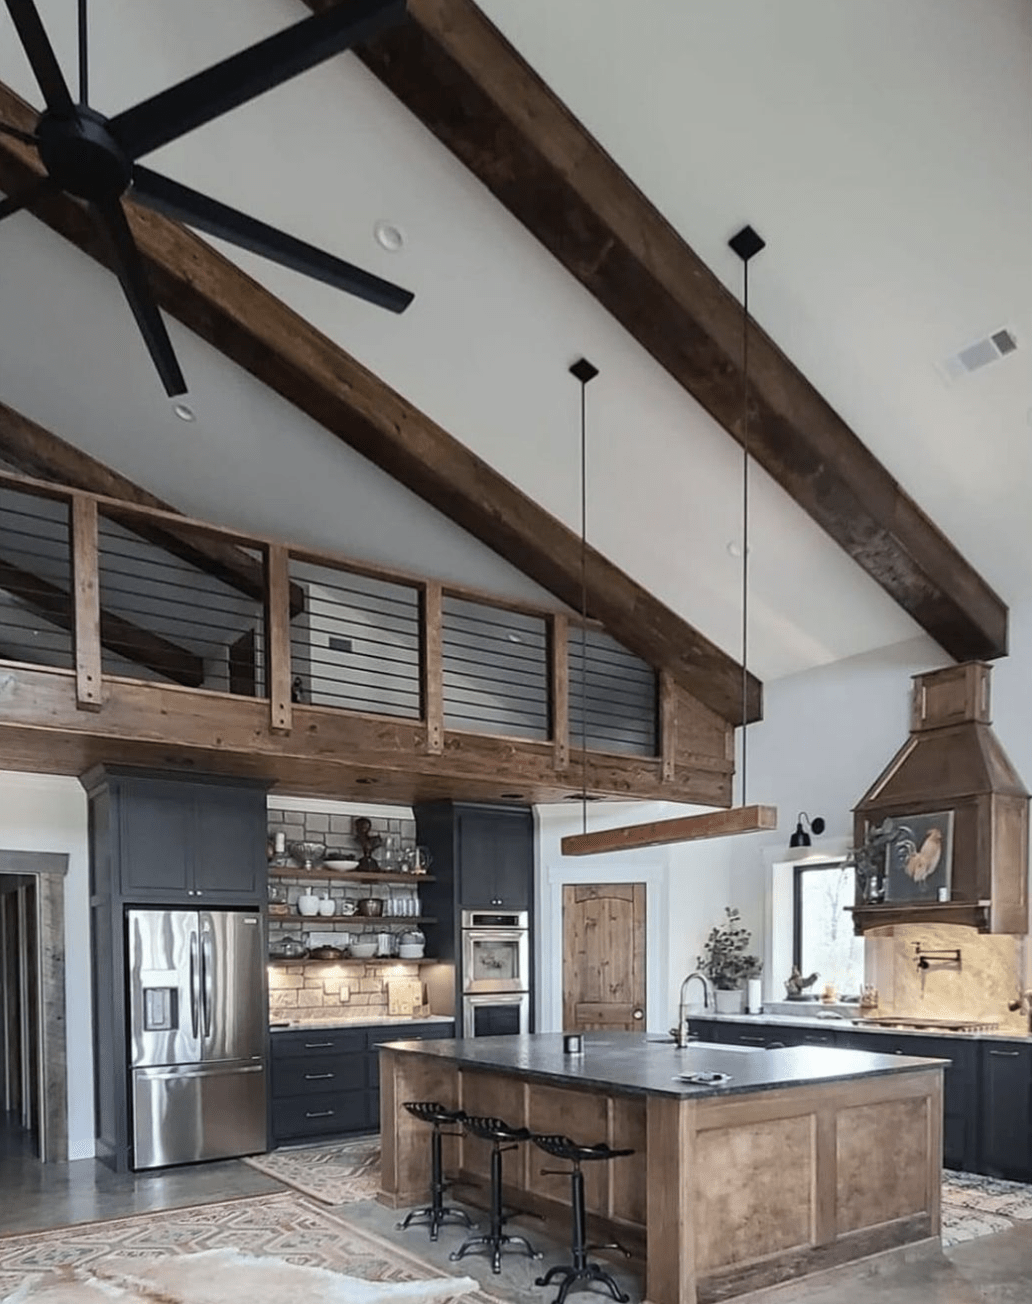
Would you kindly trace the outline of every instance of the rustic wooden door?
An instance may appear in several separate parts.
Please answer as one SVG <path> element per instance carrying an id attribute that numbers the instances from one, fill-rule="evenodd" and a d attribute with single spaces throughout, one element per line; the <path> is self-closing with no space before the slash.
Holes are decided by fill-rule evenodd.
<path id="1" fill-rule="evenodd" d="M 644 883 L 564 885 L 563 893 L 563 1025 L 565 1030 L 611 1029 L 645 1029 L 646 971 L 646 889 Z"/>

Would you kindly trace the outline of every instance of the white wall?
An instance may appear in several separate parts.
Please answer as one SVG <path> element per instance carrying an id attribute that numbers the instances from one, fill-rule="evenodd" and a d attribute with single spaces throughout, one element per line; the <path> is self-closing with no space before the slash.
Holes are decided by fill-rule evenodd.
<path id="1" fill-rule="evenodd" d="M 68 870 L 65 885 L 66 958 L 65 973 L 68 1067 L 67 1074 L 69 1159 L 91 1158 L 94 1152 L 93 1071 L 90 954 L 89 868 L 86 794 L 77 779 L 70 777 L 0 772 L 0 845 L 6 850 L 53 852 L 68 855 Z"/>

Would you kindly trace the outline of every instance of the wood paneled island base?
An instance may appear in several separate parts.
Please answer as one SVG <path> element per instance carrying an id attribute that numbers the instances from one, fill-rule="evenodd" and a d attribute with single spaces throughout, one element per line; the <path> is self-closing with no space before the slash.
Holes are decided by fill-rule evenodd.
<path id="1" fill-rule="evenodd" d="M 561 1035 L 392 1043 L 380 1049 L 382 1160 L 382 1201 L 394 1207 L 425 1203 L 429 1182 L 429 1132 L 402 1107 L 406 1100 L 434 1100 L 471 1114 L 495 1116 L 540 1133 L 562 1133 L 581 1143 L 634 1148 L 630 1157 L 584 1165 L 589 1221 L 645 1260 L 646 1298 L 653 1304 L 709 1304 L 940 1235 L 943 1061 L 813 1047 L 747 1051 L 654 1044 L 633 1033 L 586 1033 L 584 1054 L 564 1055 Z M 569 1179 L 539 1174 L 555 1163 L 531 1143 L 505 1155 L 506 1199 L 521 1207 L 566 1221 L 569 1208 Z M 489 1145 L 472 1136 L 446 1140 L 445 1172 L 486 1185 Z M 677 1075 L 698 1069 L 731 1075 L 722 1086 L 688 1085 Z"/>

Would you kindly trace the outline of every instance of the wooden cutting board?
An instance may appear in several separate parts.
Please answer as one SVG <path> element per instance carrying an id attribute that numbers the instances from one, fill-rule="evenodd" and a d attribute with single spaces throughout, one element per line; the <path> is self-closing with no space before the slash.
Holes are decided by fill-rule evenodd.
<path id="1" fill-rule="evenodd" d="M 409 978 L 387 980 L 388 1000 L 388 1013 L 393 1016 L 402 1015 L 411 1015 L 422 1007 L 423 999 L 423 985 L 419 979 Z"/>

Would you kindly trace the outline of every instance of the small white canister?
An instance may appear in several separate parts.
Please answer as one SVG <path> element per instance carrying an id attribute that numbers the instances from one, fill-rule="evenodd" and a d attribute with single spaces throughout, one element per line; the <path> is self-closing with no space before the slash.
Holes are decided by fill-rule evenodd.
<path id="1" fill-rule="evenodd" d="M 762 983 L 760 978 L 749 978 L 747 983 L 745 1012 L 752 1014 L 758 1014 L 762 1012 Z"/>
<path id="2" fill-rule="evenodd" d="M 317 916 L 319 913 L 320 900 L 313 892 L 308 891 L 299 896 L 297 904 L 299 913 L 303 916 Z"/>

